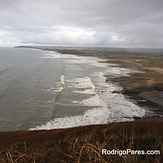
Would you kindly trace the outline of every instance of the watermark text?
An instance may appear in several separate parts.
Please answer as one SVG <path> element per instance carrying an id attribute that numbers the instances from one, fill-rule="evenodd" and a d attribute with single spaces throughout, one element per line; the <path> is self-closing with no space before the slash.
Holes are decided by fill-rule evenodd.
<path id="1" fill-rule="evenodd" d="M 102 154 L 109 155 L 117 155 L 121 156 L 130 154 L 133 155 L 160 155 L 161 154 L 160 150 L 136 150 L 128 149 L 124 150 L 116 149 L 109 150 L 105 149 L 102 149 Z"/>

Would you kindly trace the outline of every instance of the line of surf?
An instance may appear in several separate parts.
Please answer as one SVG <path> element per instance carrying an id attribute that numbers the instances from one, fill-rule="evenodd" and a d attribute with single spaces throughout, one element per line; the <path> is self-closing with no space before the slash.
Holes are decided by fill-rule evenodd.
<path id="1" fill-rule="evenodd" d="M 60 118 L 56 118 L 50 121 L 43 125 L 32 128 L 30 130 L 52 129 L 61 128 L 67 128 L 77 126 L 82 126 L 94 124 L 103 124 L 107 123 L 107 120 L 109 115 L 109 111 L 105 103 L 96 93 L 94 84 L 92 82 L 90 77 L 87 76 L 83 78 L 77 78 L 73 80 L 71 80 L 73 87 L 78 88 L 84 88 L 85 90 L 89 90 L 91 97 L 82 101 L 76 101 L 73 103 L 79 104 L 85 106 L 92 106 L 93 108 L 94 109 L 89 109 L 84 112 L 84 114 L 80 115 L 66 117 Z M 85 94 L 85 91 L 78 91 L 77 93 L 81 94 Z M 74 84 L 77 82 L 79 84 Z"/>

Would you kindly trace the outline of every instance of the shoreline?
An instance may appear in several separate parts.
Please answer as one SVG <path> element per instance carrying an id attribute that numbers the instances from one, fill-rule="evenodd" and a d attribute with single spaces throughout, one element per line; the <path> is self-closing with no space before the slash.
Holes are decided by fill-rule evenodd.
<path id="1" fill-rule="evenodd" d="M 120 162 L 146 162 L 147 159 L 150 162 L 161 162 L 163 159 L 163 155 L 162 151 L 163 147 L 163 119 L 158 117 L 147 117 L 146 121 L 144 116 L 140 121 L 140 118 L 135 117 L 135 121 L 117 122 L 106 124 L 101 124 L 82 126 L 69 128 L 59 129 L 44 130 L 22 131 L 16 131 L 0 132 L 0 162 L 69 162 L 98 162 L 104 163 L 109 162 L 115 163 Z M 136 79 L 134 74 L 132 74 L 128 77 L 121 77 L 113 79 L 108 77 L 107 79 L 111 81 L 116 82 L 122 85 L 125 89 L 118 93 L 122 93 L 127 98 L 136 98 L 133 100 L 137 101 L 137 105 L 142 105 L 149 106 L 153 105 L 153 109 L 159 106 L 152 102 L 138 102 L 140 97 L 138 96 L 141 91 L 150 90 L 154 89 L 161 92 L 162 85 L 161 85 L 162 80 L 154 87 L 145 87 L 146 83 L 149 79 L 141 73 L 139 73 Z M 115 149 L 123 150 L 127 149 L 136 150 L 158 150 L 162 152 L 158 155 L 121 155 L 123 156 L 115 155 L 102 155 L 102 149 L 112 150 Z M 111 61 L 105 61 L 108 63 L 115 62 L 115 58 L 113 56 Z M 144 77 L 143 82 L 138 82 L 140 77 Z M 147 71 L 152 73 L 154 78 L 159 76 L 155 75 L 155 72 Z M 111 59 L 111 57 L 102 56 L 103 59 Z M 137 68 L 133 63 L 132 68 L 134 65 L 136 70 L 140 70 L 142 68 Z M 140 85 L 131 85 L 137 81 Z M 131 65 L 124 64 L 122 67 L 126 66 L 131 67 Z M 138 87 L 143 83 L 144 88 Z"/>
<path id="2" fill-rule="evenodd" d="M 145 107 L 145 111 L 154 112 L 155 114 L 150 114 L 145 115 L 142 119 L 163 119 L 163 104 L 162 100 L 163 96 L 163 60 L 159 61 L 159 60 L 157 62 L 157 56 L 156 58 L 156 62 L 154 66 L 155 67 L 151 67 L 154 63 L 150 63 L 152 59 L 155 61 L 155 58 L 149 54 L 149 55 L 146 54 L 144 55 L 140 53 L 137 57 L 136 54 L 138 53 L 133 53 L 131 52 L 126 55 L 123 54 L 123 52 L 110 52 L 112 53 L 104 51 L 86 50 L 82 50 L 64 49 L 53 49 L 43 48 L 39 48 L 37 49 L 48 51 L 54 51 L 63 54 L 70 54 L 74 55 L 81 56 L 95 57 L 101 59 L 105 59 L 107 60 L 101 63 L 112 63 L 117 65 L 117 67 L 130 69 L 138 71 L 140 71 L 140 73 L 132 73 L 127 77 L 110 78 L 109 76 L 105 76 L 106 78 L 106 82 L 110 81 L 122 86 L 123 90 L 115 93 L 122 93 L 125 97 L 135 101 L 137 105 L 141 107 Z M 139 116 L 134 118 L 136 120 L 140 120 Z M 160 60 L 161 56 L 158 56 Z M 145 61 L 146 65 L 143 65 Z M 158 66 L 157 63 L 158 62 L 159 62 Z"/>

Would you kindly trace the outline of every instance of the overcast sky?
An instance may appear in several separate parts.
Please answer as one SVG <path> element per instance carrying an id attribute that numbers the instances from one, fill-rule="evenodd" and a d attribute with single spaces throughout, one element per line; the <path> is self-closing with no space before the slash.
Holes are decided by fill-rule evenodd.
<path id="1" fill-rule="evenodd" d="M 0 0 L 0 46 L 29 45 L 64 45 L 87 46 L 97 46 L 120 47 L 126 47 L 163 48 L 163 0 Z"/>

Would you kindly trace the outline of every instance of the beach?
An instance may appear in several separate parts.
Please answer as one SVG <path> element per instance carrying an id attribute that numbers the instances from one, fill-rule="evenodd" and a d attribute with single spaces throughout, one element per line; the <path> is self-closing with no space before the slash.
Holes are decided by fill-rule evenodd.
<path id="1" fill-rule="evenodd" d="M 132 121 L 137 119 L 141 119 L 154 117 L 153 111 L 149 112 L 149 108 L 145 106 L 139 106 L 137 102 L 124 94 L 123 94 L 125 86 L 118 82 L 119 79 L 130 78 L 131 75 L 142 74 L 142 70 L 121 67 L 114 63 L 111 63 L 111 59 L 107 58 L 109 56 L 98 57 L 98 51 L 87 51 L 89 54 L 81 55 L 77 54 L 83 52 L 81 51 L 67 52 L 67 54 L 61 54 L 54 49 L 50 50 L 46 49 L 46 50 L 30 48 L 1 48 L 1 63 L 0 102 L 1 106 L 0 115 L 0 131 L 10 131 L 31 130 L 63 128 L 96 124 L 105 124 L 115 122 L 128 121 Z M 77 55 L 73 55 L 76 52 Z M 156 110 L 159 107 L 155 107 Z"/>
<path id="2" fill-rule="evenodd" d="M 125 0 L 91 0 L 87 1 L 77 0 L 45 0 L 34 1 L 30 0 L 0 0 L 0 7 L 1 10 L 0 15 L 0 163 L 163 163 L 163 11 L 163 0 L 152 1 L 144 0 L 135 1 Z"/>
<path id="3" fill-rule="evenodd" d="M 107 60 L 101 63 L 109 63 L 116 64 L 117 67 L 130 69 L 135 70 L 139 71 L 138 72 L 132 73 L 128 76 L 117 77 L 107 76 L 106 74 L 106 82 L 112 81 L 113 82 L 121 85 L 123 88 L 122 90 L 118 92 L 128 96 L 136 101 L 138 105 L 150 107 L 146 108 L 153 111 L 157 114 L 153 115 L 153 118 L 162 118 L 163 112 L 163 108 L 162 110 L 163 105 L 162 101 L 163 97 L 163 66 L 162 54 L 147 53 L 137 52 L 126 52 L 122 51 L 118 52 L 114 52 L 89 50 L 85 50 L 63 49 L 54 49 L 42 48 L 42 50 L 56 51 L 63 54 L 68 54 L 70 53 L 75 55 L 84 56 L 91 56 L 101 58 Z M 145 115 L 144 119 L 148 118 Z"/>
<path id="4" fill-rule="evenodd" d="M 0 132 L 0 161 L 3 162 L 103 162 L 142 162 L 147 160 L 150 162 L 161 162 L 163 156 L 162 153 L 154 155 L 124 155 L 120 156 L 116 155 L 102 155 L 102 149 L 112 150 L 115 149 L 123 150 L 127 149 L 138 150 L 142 150 L 146 151 L 150 149 L 162 151 L 163 147 L 162 134 L 162 90 L 162 60 L 148 57 L 119 56 L 119 54 L 114 56 L 105 52 L 74 50 L 66 50 L 48 49 L 38 48 L 44 51 L 53 51 L 40 58 L 49 60 L 52 58 L 69 58 L 71 54 L 71 63 L 82 63 L 83 67 L 86 61 L 86 68 L 90 70 L 90 74 L 85 75 L 81 77 L 66 80 L 68 76 L 62 73 L 58 77 L 60 85 L 55 90 L 60 93 L 64 90 L 70 93 L 73 89 L 74 95 L 71 97 L 76 98 L 75 94 L 81 95 L 75 100 L 73 100 L 71 106 L 85 106 L 84 114 L 78 115 L 72 114 L 68 117 L 55 117 L 49 120 L 45 119 L 39 124 L 29 128 L 31 131 L 16 131 Z M 65 100 L 69 101 L 69 97 L 64 94 L 59 95 L 65 97 Z M 47 104 L 49 105 L 54 102 L 47 99 Z M 151 60 L 155 63 L 153 68 L 150 64 Z M 68 107 L 61 102 L 61 108 Z M 92 59 L 92 54 L 94 54 L 95 59 Z M 88 68 L 88 63 L 93 66 Z M 80 55 L 84 57 L 81 61 Z M 67 82 L 71 83 L 66 87 Z M 74 113 L 72 109 L 70 113 Z M 77 58 L 72 56 L 77 55 Z M 57 100 L 57 105 L 60 103 Z"/>

